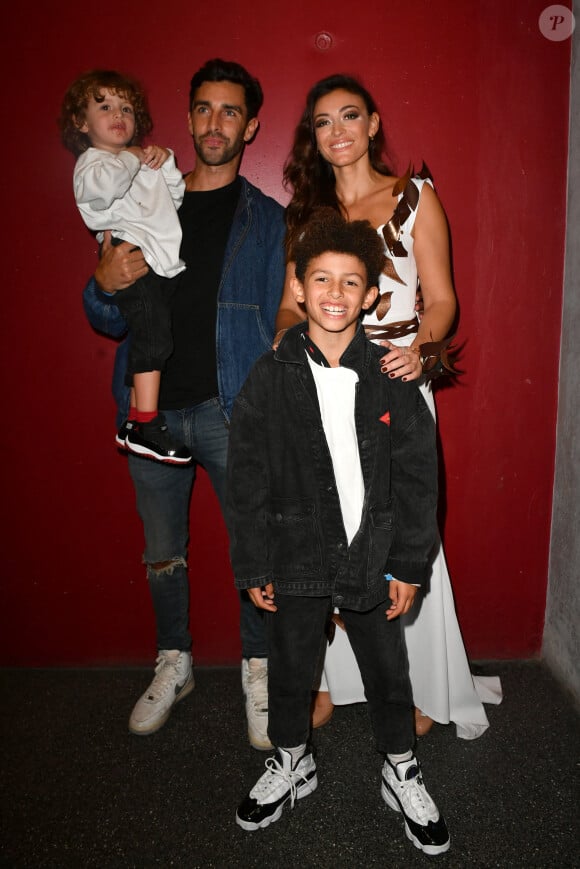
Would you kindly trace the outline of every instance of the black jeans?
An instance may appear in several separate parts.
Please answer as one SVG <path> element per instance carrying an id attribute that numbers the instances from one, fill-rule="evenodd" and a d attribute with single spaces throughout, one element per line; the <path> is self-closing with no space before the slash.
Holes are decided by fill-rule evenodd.
<path id="1" fill-rule="evenodd" d="M 319 657 L 326 642 L 325 626 L 331 613 L 331 599 L 327 597 L 305 597 L 275 594 L 276 613 L 266 613 L 269 649 L 268 680 L 269 706 L 269 737 L 274 746 L 293 747 L 307 742 L 309 737 L 311 693 Z M 388 621 L 385 614 L 388 604 L 387 600 L 368 612 L 340 611 L 361 672 L 377 749 L 382 753 L 403 753 L 414 746 L 413 710 L 411 690 L 400 620 Z"/>
<path id="2" fill-rule="evenodd" d="M 149 272 L 126 289 L 117 293 L 113 300 L 127 323 L 130 331 L 128 361 L 125 383 L 129 386 L 133 385 L 133 374 L 142 372 L 163 370 L 166 361 L 173 351 L 172 327 L 170 305 L 176 278 L 171 279 L 160 276 L 149 268 Z M 122 242 L 114 237 L 112 242 L 115 246 Z"/>

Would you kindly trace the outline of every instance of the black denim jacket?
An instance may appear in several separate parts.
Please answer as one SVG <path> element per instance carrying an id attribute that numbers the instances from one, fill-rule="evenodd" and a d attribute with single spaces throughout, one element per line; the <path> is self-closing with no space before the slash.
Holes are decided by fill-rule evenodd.
<path id="1" fill-rule="evenodd" d="M 437 469 L 434 421 L 415 382 L 404 383 L 381 373 L 379 360 L 387 351 L 370 343 L 360 328 L 339 362 L 357 372 L 355 420 L 365 491 L 361 528 L 348 546 L 332 464 L 323 428 L 315 385 L 300 335 L 307 325 L 302 323 L 286 333 L 277 350 L 258 359 L 234 405 L 230 433 L 226 517 L 230 535 L 231 557 L 237 588 L 246 589 L 272 582 L 277 593 L 310 596 L 332 596 L 333 605 L 365 612 L 388 597 L 385 572 L 404 582 L 422 584 L 427 576 L 429 555 L 436 538 Z"/>

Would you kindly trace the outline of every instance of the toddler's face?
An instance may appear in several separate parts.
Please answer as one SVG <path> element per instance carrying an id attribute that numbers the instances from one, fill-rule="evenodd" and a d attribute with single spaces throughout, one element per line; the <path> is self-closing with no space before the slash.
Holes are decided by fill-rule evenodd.
<path id="1" fill-rule="evenodd" d="M 99 98 L 90 97 L 85 114 L 84 122 L 78 127 L 82 133 L 86 133 L 93 147 L 98 148 L 117 154 L 132 142 L 135 131 L 135 118 L 133 106 L 124 96 L 106 89 L 102 89 Z"/>

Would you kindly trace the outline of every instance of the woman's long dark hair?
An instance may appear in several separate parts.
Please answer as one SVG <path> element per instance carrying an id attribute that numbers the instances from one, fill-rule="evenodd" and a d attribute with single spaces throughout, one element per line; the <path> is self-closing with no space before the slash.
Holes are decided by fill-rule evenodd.
<path id="1" fill-rule="evenodd" d="M 286 210 L 287 238 L 287 251 L 290 257 L 294 238 L 316 208 L 322 206 L 330 206 L 340 213 L 341 209 L 336 194 L 334 174 L 332 168 L 318 152 L 313 118 L 316 104 L 320 98 L 336 90 L 344 90 L 360 97 L 364 102 L 369 115 L 378 110 L 371 95 L 356 78 L 342 74 L 334 74 L 319 81 L 312 87 L 307 96 L 305 109 L 295 132 L 293 147 L 284 168 L 284 186 L 292 191 L 292 198 Z M 394 174 L 384 161 L 382 156 L 387 147 L 381 126 L 369 143 L 369 157 L 372 168 L 381 174 L 388 175 Z"/>

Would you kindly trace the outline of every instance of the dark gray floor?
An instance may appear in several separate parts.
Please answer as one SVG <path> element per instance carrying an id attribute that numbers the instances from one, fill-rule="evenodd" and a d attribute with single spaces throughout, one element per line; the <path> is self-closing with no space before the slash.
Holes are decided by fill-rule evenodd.
<path id="1" fill-rule="evenodd" d="M 425 857 L 405 838 L 401 818 L 384 804 L 379 793 L 380 758 L 373 749 L 365 705 L 337 708 L 332 723 L 315 734 L 320 788 L 266 830 L 246 834 L 233 822 L 236 805 L 263 770 L 265 755 L 250 748 L 244 737 L 244 716 L 237 669 L 198 669 L 194 694 L 178 705 L 166 726 L 152 737 L 133 737 L 125 728 L 131 706 L 151 676 L 143 670 L 44 670 L 0 671 L 2 698 L 2 810 L 0 848 L 1 867 L 140 867 L 202 867 L 258 869 L 295 867 L 416 867 L 435 861 L 442 867 L 580 867 L 580 715 L 571 700 L 540 663 L 501 662 L 479 669 L 502 676 L 505 699 L 500 707 L 487 707 L 492 729 L 474 743 L 456 739 L 453 728 L 438 726 L 418 745 L 426 782 L 447 819 L 452 839 L 451 851 L 437 858 Z"/>

